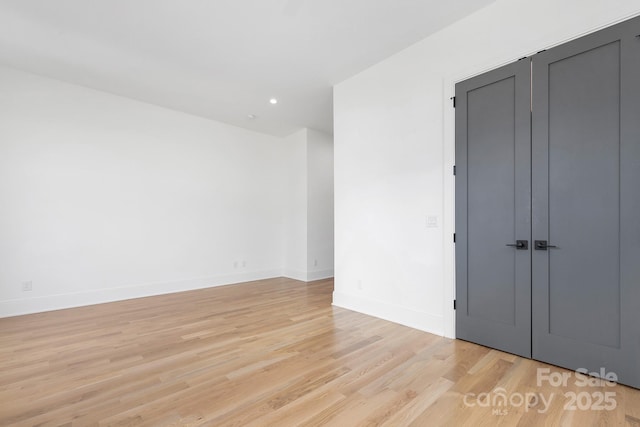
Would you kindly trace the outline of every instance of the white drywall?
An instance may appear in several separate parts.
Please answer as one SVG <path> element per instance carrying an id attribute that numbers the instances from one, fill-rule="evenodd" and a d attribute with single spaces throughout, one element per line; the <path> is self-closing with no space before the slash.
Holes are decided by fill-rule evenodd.
<path id="1" fill-rule="evenodd" d="M 334 260 L 333 243 L 333 139 L 331 135 L 312 129 L 304 129 L 285 138 L 285 151 L 288 155 L 287 186 L 288 197 L 287 202 L 287 214 L 285 224 L 285 263 L 284 276 L 299 280 L 309 281 L 332 277 Z"/>
<path id="2" fill-rule="evenodd" d="M 308 128 L 307 137 L 307 252 L 308 256 L 307 263 L 307 280 L 316 280 L 334 276 L 334 238 L 333 161 L 333 137 L 323 132 Z"/>
<path id="3" fill-rule="evenodd" d="M 286 171 L 290 168 L 284 140 L 11 69 L 0 66 L 0 317 L 217 285 L 282 275 L 284 260 L 284 224 L 288 216 L 283 207 L 289 198 Z M 22 292 L 23 282 L 32 282 L 32 291 Z M 306 169 L 306 156 L 301 165 Z"/>
<path id="4" fill-rule="evenodd" d="M 597 0 L 499 0 L 487 7 L 338 85 L 334 88 L 335 198 L 336 258 L 334 304 L 442 335 L 454 336 L 454 314 L 452 303 L 454 297 L 453 220 L 453 177 L 451 173 L 454 157 L 453 110 L 449 101 L 455 82 L 640 13 L 640 4 L 635 0 L 608 2 Z M 427 227 L 427 217 L 437 217 L 437 227 Z"/>
<path id="5" fill-rule="evenodd" d="M 307 180 L 307 129 L 303 129 L 285 138 L 287 160 L 286 179 L 286 187 L 288 194 L 286 201 L 285 240 L 285 247 L 284 276 L 298 280 L 307 281 L 307 199 L 308 195 Z"/>
<path id="6" fill-rule="evenodd" d="M 304 129 L 286 138 L 274 137 L 0 66 L 0 317 L 208 287 L 283 275 L 305 281 L 333 276 L 333 212 L 332 137 L 318 131 Z M 30 283 L 32 291 L 23 291 L 23 285 Z"/>

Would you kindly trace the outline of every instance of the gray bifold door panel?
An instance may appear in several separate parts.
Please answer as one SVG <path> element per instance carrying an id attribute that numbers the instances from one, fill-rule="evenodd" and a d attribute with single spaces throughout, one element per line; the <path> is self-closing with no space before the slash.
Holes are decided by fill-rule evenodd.
<path id="1" fill-rule="evenodd" d="M 456 87 L 456 299 L 457 303 L 456 318 L 457 337 L 527 357 L 531 357 L 531 271 L 529 242 L 531 230 L 530 159 L 530 60 L 523 60 L 460 83 Z"/>
<path id="2" fill-rule="evenodd" d="M 622 383 L 640 387 L 640 37 L 640 19 L 634 19 L 533 56 L 532 162 L 533 166 L 533 237 L 556 247 L 532 252 L 532 350 L 533 358 L 572 369 L 584 368 L 596 373 L 602 368 L 617 375 Z"/>
<path id="3" fill-rule="evenodd" d="M 616 373 L 621 383 L 640 388 L 640 36 L 640 18 L 633 19 L 460 83 L 456 85 L 456 296 L 457 302 L 456 327 L 459 338 L 575 370 L 582 368 L 592 372 Z"/>

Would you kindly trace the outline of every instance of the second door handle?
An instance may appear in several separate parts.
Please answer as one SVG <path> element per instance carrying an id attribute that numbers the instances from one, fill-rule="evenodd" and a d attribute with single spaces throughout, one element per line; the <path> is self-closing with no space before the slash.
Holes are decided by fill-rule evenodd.
<path id="1" fill-rule="evenodd" d="M 545 251 L 549 248 L 557 248 L 557 246 L 553 245 L 549 245 L 547 241 L 545 240 L 535 240 L 534 242 L 534 246 L 535 250 L 545 250 Z"/>

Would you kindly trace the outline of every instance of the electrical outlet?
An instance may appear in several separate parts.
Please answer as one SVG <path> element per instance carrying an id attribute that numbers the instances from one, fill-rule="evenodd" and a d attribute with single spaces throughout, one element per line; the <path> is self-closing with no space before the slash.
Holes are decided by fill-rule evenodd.
<path id="1" fill-rule="evenodd" d="M 318 260 L 316 259 L 314 259 L 314 263 L 313 264 L 314 266 L 318 266 Z"/>
<path id="2" fill-rule="evenodd" d="M 238 267 L 238 261 L 234 261 L 234 262 L 233 266 L 234 264 L 234 269 L 237 269 Z"/>
<path id="3" fill-rule="evenodd" d="M 32 291 L 32 281 L 26 281 L 22 283 L 22 290 L 23 292 Z"/>
<path id="4" fill-rule="evenodd" d="M 362 290 L 363 288 L 362 281 L 360 280 L 357 281 L 357 286 L 358 290 Z"/>
<path id="5" fill-rule="evenodd" d="M 245 268 L 246 266 L 246 262 L 244 259 L 242 262 L 242 268 Z"/>

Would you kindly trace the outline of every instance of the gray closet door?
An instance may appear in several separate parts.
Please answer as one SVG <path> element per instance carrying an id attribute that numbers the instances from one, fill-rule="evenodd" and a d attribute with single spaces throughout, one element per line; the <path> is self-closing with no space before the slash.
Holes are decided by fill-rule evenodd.
<path id="1" fill-rule="evenodd" d="M 533 239 L 547 242 L 552 248 L 532 250 L 532 334 L 533 358 L 572 369 L 584 368 L 594 372 L 603 368 L 618 375 L 622 383 L 640 388 L 640 37 L 640 19 L 634 19 L 533 56 L 532 191 Z"/>
<path id="2" fill-rule="evenodd" d="M 456 85 L 456 260 L 456 333 L 459 338 L 527 357 L 531 357 L 531 292 L 530 247 L 516 247 L 516 240 L 530 242 L 530 61 L 523 60 L 460 83 Z"/>

